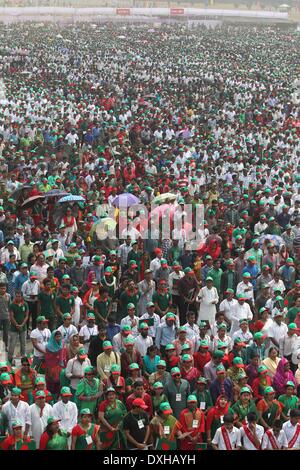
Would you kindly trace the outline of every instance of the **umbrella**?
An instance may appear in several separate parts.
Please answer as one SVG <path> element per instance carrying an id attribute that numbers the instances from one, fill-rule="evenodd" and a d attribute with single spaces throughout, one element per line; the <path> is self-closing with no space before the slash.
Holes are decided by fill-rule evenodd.
<path id="1" fill-rule="evenodd" d="M 63 197 L 58 201 L 59 203 L 72 202 L 77 202 L 82 201 L 80 202 L 85 202 L 85 199 L 81 196 L 79 196 L 70 194 Z"/>
<path id="2" fill-rule="evenodd" d="M 134 205 L 140 204 L 140 202 L 141 202 L 139 198 L 130 193 L 124 193 L 115 197 L 112 203 L 115 207 L 130 207 Z"/>
<path id="3" fill-rule="evenodd" d="M 24 209 L 28 207 L 29 207 L 33 206 L 36 202 L 45 198 L 45 195 L 35 195 L 37 196 L 33 196 L 27 199 L 23 202 L 21 207 Z"/>
<path id="4" fill-rule="evenodd" d="M 14 193 L 11 193 L 10 197 L 16 199 L 18 199 L 22 191 L 27 189 L 31 189 L 32 187 L 32 186 L 28 184 L 25 184 L 19 187 L 14 191 L 12 192 Z"/>
<path id="5" fill-rule="evenodd" d="M 259 239 L 260 245 L 262 246 L 265 242 L 267 239 L 270 243 L 271 242 L 276 246 L 285 245 L 284 241 L 282 238 L 282 237 L 275 235 L 268 234 L 261 236 Z"/>
<path id="6" fill-rule="evenodd" d="M 286 8 L 284 9 L 289 8 L 290 8 L 290 5 L 286 4 L 282 4 L 278 7 L 281 8 Z"/>
<path id="7" fill-rule="evenodd" d="M 99 239 L 103 239 L 103 235 L 105 235 L 108 230 L 113 230 L 117 227 L 117 223 L 114 219 L 107 217 L 105 217 L 100 219 L 96 222 L 93 225 L 90 232 L 90 236 L 92 236 L 95 232 Z"/>
<path id="8" fill-rule="evenodd" d="M 175 194 L 171 193 L 163 193 L 153 199 L 152 203 L 155 204 L 163 204 L 167 202 L 168 201 L 175 201 L 177 197 Z"/>
<path id="9" fill-rule="evenodd" d="M 56 197 L 61 197 L 69 195 L 69 193 L 65 191 L 58 189 L 54 189 L 45 193 L 45 197 L 47 198 Z"/>

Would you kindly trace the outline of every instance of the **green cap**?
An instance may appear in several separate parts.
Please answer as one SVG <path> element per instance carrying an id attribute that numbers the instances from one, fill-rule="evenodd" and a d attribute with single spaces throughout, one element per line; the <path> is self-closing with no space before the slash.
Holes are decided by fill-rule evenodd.
<path id="1" fill-rule="evenodd" d="M 80 415 L 92 415 L 92 412 L 87 408 L 85 408 L 80 411 Z"/>
<path id="2" fill-rule="evenodd" d="M 181 374 L 180 369 L 177 367 L 175 367 L 171 369 L 171 374 L 172 376 L 177 374 Z"/>
<path id="3" fill-rule="evenodd" d="M 131 363 L 129 366 L 129 370 L 139 370 L 140 368 L 138 364 L 136 363 Z"/>
<path id="4" fill-rule="evenodd" d="M 84 347 L 80 347 L 77 352 L 77 355 L 82 357 L 84 357 L 82 356 L 87 357 L 87 353 Z"/>
<path id="5" fill-rule="evenodd" d="M 286 386 L 285 384 L 286 387 L 290 386 L 294 388 L 295 388 L 295 384 L 291 381 L 287 381 Z"/>
<path id="6" fill-rule="evenodd" d="M 127 310 L 131 309 L 135 309 L 135 305 L 132 303 L 128 303 L 127 306 Z"/>
<path id="7" fill-rule="evenodd" d="M 227 325 L 224 323 L 220 323 L 222 324 L 217 325 L 217 328 L 218 330 L 223 329 L 227 330 Z"/>
<path id="8" fill-rule="evenodd" d="M 135 341 L 133 337 L 129 336 L 124 339 L 124 344 L 125 346 L 134 345 L 135 343 Z"/>
<path id="9" fill-rule="evenodd" d="M 216 373 L 219 374 L 226 373 L 226 371 L 223 365 L 221 364 L 219 365 L 218 365 L 216 369 Z"/>
<path id="10" fill-rule="evenodd" d="M 148 324 L 146 322 L 142 322 L 144 323 L 141 323 L 139 329 L 142 330 L 148 330 L 149 328 Z"/>
<path id="11" fill-rule="evenodd" d="M 207 383 L 207 379 L 204 377 L 199 377 L 197 380 L 197 384 L 205 384 Z"/>
<path id="12" fill-rule="evenodd" d="M 256 333 L 255 333 L 253 337 L 255 341 L 256 340 L 263 339 L 264 337 L 263 333 L 262 332 L 258 332 Z"/>
<path id="13" fill-rule="evenodd" d="M 242 387 L 240 391 L 240 395 L 244 393 L 251 393 L 251 390 L 247 387 Z"/>
<path id="14" fill-rule="evenodd" d="M 121 367 L 117 364 L 113 364 L 110 369 L 110 372 L 113 374 L 120 374 L 121 372 Z"/>
<path id="15" fill-rule="evenodd" d="M 223 358 L 225 354 L 224 352 L 219 350 L 215 350 L 213 353 L 213 358 L 214 358 L 217 359 L 215 358 L 223 359 Z"/>
<path id="16" fill-rule="evenodd" d="M 242 358 L 238 357 L 235 357 L 233 360 L 232 364 L 236 366 L 238 366 L 243 367 L 244 365 Z"/>
<path id="17" fill-rule="evenodd" d="M 184 354 L 182 357 L 182 361 L 185 362 L 191 362 L 192 360 L 192 356 L 188 354 Z"/>
<path id="18" fill-rule="evenodd" d="M 175 346 L 171 343 L 170 343 L 166 345 L 165 350 L 167 351 L 171 350 L 175 350 Z"/>
<path id="19" fill-rule="evenodd" d="M 153 307 L 156 305 L 151 301 L 147 303 L 146 306 L 148 308 Z"/>
<path id="20" fill-rule="evenodd" d="M 64 313 L 62 318 L 64 319 L 62 320 L 65 320 L 73 317 L 72 316 L 70 313 Z"/>
<path id="21" fill-rule="evenodd" d="M 197 397 L 194 395 L 189 395 L 187 399 L 187 403 L 191 403 L 193 402 L 197 403 Z"/>
<path id="22" fill-rule="evenodd" d="M 45 316 L 38 316 L 36 320 L 37 323 L 46 322 L 50 321 L 46 319 Z"/>
<path id="23" fill-rule="evenodd" d="M 86 316 L 87 320 L 95 320 L 95 316 L 94 313 L 90 312 L 88 313 L 87 314 L 87 318 Z"/>
<path id="24" fill-rule="evenodd" d="M 204 321 L 200 321 L 199 325 L 199 329 L 202 329 L 207 328 L 207 323 Z"/>
<path id="25" fill-rule="evenodd" d="M 153 386 L 153 389 L 163 389 L 164 387 L 162 383 L 160 382 L 155 382 Z"/>
<path id="26" fill-rule="evenodd" d="M 260 372 L 260 374 L 262 373 L 266 373 L 268 372 L 268 368 L 264 365 L 263 364 L 259 366 L 257 370 L 259 374 Z"/>
<path id="27" fill-rule="evenodd" d="M 297 325 L 295 323 L 291 323 L 289 324 L 288 325 L 288 329 L 295 330 L 297 329 Z"/>
<path id="28" fill-rule="evenodd" d="M 174 313 L 170 312 L 169 311 L 166 315 L 166 320 L 171 320 L 176 321 L 176 317 Z"/>
<path id="29" fill-rule="evenodd" d="M 166 367 L 166 361 L 164 360 L 160 360 L 157 364 L 157 366 Z"/>
<path id="30" fill-rule="evenodd" d="M 103 344 L 103 349 L 112 349 L 113 347 L 112 348 L 112 343 L 109 341 L 104 341 Z"/>
<path id="31" fill-rule="evenodd" d="M 70 388 L 65 386 L 66 387 L 62 387 L 60 393 L 61 396 L 72 396 L 72 393 Z"/>
<path id="32" fill-rule="evenodd" d="M 268 386 L 264 389 L 264 393 L 265 395 L 275 393 L 274 388 L 270 386 Z"/>
<path id="33" fill-rule="evenodd" d="M 56 423 L 60 421 L 61 421 L 61 419 L 51 416 L 50 416 L 47 421 L 47 424 L 50 425 L 54 423 Z"/>
<path id="34" fill-rule="evenodd" d="M 40 390 L 36 392 L 36 398 L 45 398 L 46 396 L 45 392 L 42 390 Z"/>
<path id="35" fill-rule="evenodd" d="M 41 384 L 45 384 L 46 382 L 45 377 L 43 376 L 38 376 L 35 380 L 35 385 Z"/>
<path id="36" fill-rule="evenodd" d="M 159 407 L 159 410 L 164 414 L 172 414 L 172 410 L 170 405 L 169 402 L 162 402 Z"/>
<path id="37" fill-rule="evenodd" d="M 85 374 L 90 373 L 94 373 L 94 367 L 92 366 L 87 366 L 86 368 L 85 366 L 84 373 Z"/>
<path id="38" fill-rule="evenodd" d="M 0 382 L 4 384 L 12 383 L 12 381 L 9 373 L 5 372 L 0 375 Z"/>
<path id="39" fill-rule="evenodd" d="M 22 393 L 22 390 L 20 388 L 16 387 L 15 387 L 11 389 L 11 393 L 15 395 L 19 395 L 19 397 Z"/>

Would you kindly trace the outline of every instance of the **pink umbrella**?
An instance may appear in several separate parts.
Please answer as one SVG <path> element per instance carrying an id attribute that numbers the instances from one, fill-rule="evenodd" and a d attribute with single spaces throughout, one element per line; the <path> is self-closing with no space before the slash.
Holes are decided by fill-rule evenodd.
<path id="1" fill-rule="evenodd" d="M 173 217 L 175 210 L 175 209 L 174 205 L 170 204 L 164 204 L 160 206 L 158 206 L 152 210 L 149 217 L 150 217 L 153 215 L 157 215 L 161 217 L 164 216 L 169 210 L 169 215 Z"/>

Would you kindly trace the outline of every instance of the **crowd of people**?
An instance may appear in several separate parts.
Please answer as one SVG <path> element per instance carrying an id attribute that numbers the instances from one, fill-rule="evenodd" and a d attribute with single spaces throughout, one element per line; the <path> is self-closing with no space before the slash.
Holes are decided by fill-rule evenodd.
<path id="1" fill-rule="evenodd" d="M 190 28 L 181 24 L 150 29 L 148 25 L 78 24 L 67 26 L 28 24 L 0 26 L 0 198 L 0 323 L 4 342 L 0 367 L 0 449 L 74 450 L 169 449 L 259 450 L 300 449 L 300 189 L 299 48 L 298 33 L 292 29 L 251 25 Z M 200 223 L 195 214 L 200 207 L 205 217 Z M 169 237 L 162 229 L 167 222 L 171 223 Z M 187 221 L 187 207 L 192 207 L 193 218 Z M 189 242 L 192 234 L 197 235 L 193 244 Z"/>

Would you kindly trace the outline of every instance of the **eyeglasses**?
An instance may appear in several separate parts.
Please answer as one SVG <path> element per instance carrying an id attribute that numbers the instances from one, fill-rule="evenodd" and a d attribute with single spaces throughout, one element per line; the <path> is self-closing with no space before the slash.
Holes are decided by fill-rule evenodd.
<path id="1" fill-rule="evenodd" d="M 174 374 L 173 377 L 177 378 L 181 376 L 180 374 Z"/>

